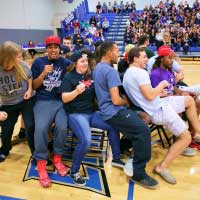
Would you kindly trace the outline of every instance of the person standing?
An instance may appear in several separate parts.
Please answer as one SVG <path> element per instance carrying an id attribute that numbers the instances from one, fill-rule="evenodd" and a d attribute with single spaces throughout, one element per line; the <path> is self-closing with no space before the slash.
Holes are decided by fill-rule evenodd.
<path id="1" fill-rule="evenodd" d="M 7 112 L 7 118 L 1 123 L 2 133 L 1 137 L 2 141 L 1 152 L 1 161 L 5 160 L 6 156 L 8 156 L 10 151 L 12 147 L 11 140 L 15 124 L 16 124 L 19 115 L 21 112 L 26 128 L 26 137 L 32 154 L 34 150 L 34 122 L 33 111 L 34 99 L 32 91 L 32 74 L 28 65 L 23 61 L 22 54 L 22 50 L 20 46 L 15 43 L 10 41 L 5 41 L 0 47 L 0 104 L 1 102 L 0 111 Z M 5 118 L 5 112 L 4 115 Z"/>

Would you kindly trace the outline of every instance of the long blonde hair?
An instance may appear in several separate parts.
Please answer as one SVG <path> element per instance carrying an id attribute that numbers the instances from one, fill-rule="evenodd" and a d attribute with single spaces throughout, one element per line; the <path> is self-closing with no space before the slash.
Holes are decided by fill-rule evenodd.
<path id="1" fill-rule="evenodd" d="M 3 70 L 7 70 L 8 68 L 12 66 L 13 68 L 14 75 L 17 82 L 21 82 L 23 80 L 27 80 L 28 78 L 24 69 L 20 63 L 18 63 L 17 58 L 18 54 L 22 52 L 22 50 L 20 46 L 15 43 L 10 41 L 5 41 L 0 47 L 0 66 L 1 66 Z"/>

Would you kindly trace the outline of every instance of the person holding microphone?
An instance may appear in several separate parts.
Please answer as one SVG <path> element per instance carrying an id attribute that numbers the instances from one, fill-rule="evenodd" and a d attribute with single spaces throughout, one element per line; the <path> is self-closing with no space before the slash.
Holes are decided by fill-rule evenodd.
<path id="1" fill-rule="evenodd" d="M 34 137 L 35 145 L 34 158 L 37 162 L 37 168 L 39 177 L 39 181 L 42 187 L 51 187 L 51 181 L 47 173 L 46 168 L 46 162 L 48 158 L 48 131 L 53 122 L 55 125 L 54 132 L 53 159 L 53 163 L 57 171 L 60 176 L 65 176 L 68 171 L 67 167 L 62 163 L 62 157 L 65 139 L 67 131 L 67 120 L 60 96 L 57 92 L 66 71 L 66 69 L 71 62 L 64 58 L 59 55 L 60 49 L 60 39 L 56 36 L 52 35 L 45 38 L 46 50 L 49 56 L 40 57 L 36 59 L 33 63 L 32 67 L 33 81 L 33 87 L 36 91 L 36 102 L 34 107 L 35 129 L 35 139 Z"/>

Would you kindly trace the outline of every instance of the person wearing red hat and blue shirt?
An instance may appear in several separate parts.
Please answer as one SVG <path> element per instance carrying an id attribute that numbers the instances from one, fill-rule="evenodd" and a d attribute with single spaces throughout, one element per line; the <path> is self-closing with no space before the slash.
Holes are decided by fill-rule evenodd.
<path id="1" fill-rule="evenodd" d="M 37 162 L 37 168 L 39 177 L 39 181 L 42 187 L 51 187 L 51 181 L 47 173 L 46 168 L 46 162 L 48 158 L 48 132 L 49 128 L 54 121 L 55 125 L 54 133 L 53 158 L 53 163 L 57 171 L 60 176 L 64 176 L 68 173 L 68 169 L 62 162 L 62 157 L 66 134 L 67 132 L 67 120 L 65 111 L 62 103 L 61 98 L 57 91 L 61 83 L 67 68 L 70 64 L 72 62 L 64 58 L 59 55 L 60 49 L 60 40 L 58 36 L 50 35 L 45 40 L 47 56 L 37 58 L 33 63 L 31 68 L 33 77 L 33 87 L 36 91 L 36 102 L 34 107 L 35 129 L 35 150 L 33 155 Z"/>

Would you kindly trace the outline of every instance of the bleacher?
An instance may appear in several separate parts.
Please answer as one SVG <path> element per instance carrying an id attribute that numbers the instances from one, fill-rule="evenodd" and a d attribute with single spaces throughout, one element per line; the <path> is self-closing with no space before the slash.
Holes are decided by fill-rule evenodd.
<path id="1" fill-rule="evenodd" d="M 84 14 L 84 17 L 80 15 L 81 17 L 82 18 L 78 18 L 80 22 L 83 18 L 85 21 L 89 21 L 91 17 L 91 16 L 95 16 L 96 20 L 99 14 L 101 18 L 101 20 L 103 20 L 105 16 L 108 20 L 110 24 L 110 27 L 108 32 L 104 34 L 105 39 L 110 39 L 116 42 L 119 48 L 120 52 L 120 54 L 123 54 L 124 52 L 125 47 L 124 40 L 124 35 L 126 27 L 126 22 L 129 17 L 129 14 L 124 12 L 123 14 L 122 12 L 118 14 L 114 13 L 106 13 L 96 14 L 95 12 L 90 12 L 87 11 L 81 14 Z M 195 60 L 200 58 L 200 48 L 199 46 L 197 47 L 190 47 L 188 53 L 186 53 L 181 49 L 177 52 L 176 53 L 181 57 L 179 58 L 190 59 Z M 73 29 L 71 29 L 63 36 L 69 35 L 73 35 Z M 149 46 L 149 48 L 155 52 L 157 51 L 157 50 L 156 46 Z M 135 13 L 136 15 L 141 12 L 144 12 L 141 10 L 136 10 Z M 78 10 L 77 13 L 79 13 Z"/>
<path id="2" fill-rule="evenodd" d="M 104 19 L 106 17 L 110 24 L 111 27 L 112 25 L 112 24 L 116 15 L 116 13 L 102 13 L 100 14 L 99 15 L 101 18 L 102 19 Z M 95 16 L 97 20 L 97 16 L 98 14 L 94 13 L 95 12 L 91 12 L 89 13 L 84 16 L 84 20 L 89 21 L 91 17 L 91 16 Z"/>
<path id="3" fill-rule="evenodd" d="M 182 59 L 187 60 L 191 60 L 195 61 L 196 60 L 200 60 L 200 47 L 191 47 L 190 46 L 189 51 L 190 52 L 186 53 L 183 51 L 177 51 L 176 54 Z M 150 49 L 156 53 L 157 49 L 157 47 L 155 46 L 149 46 L 148 48 Z"/>

